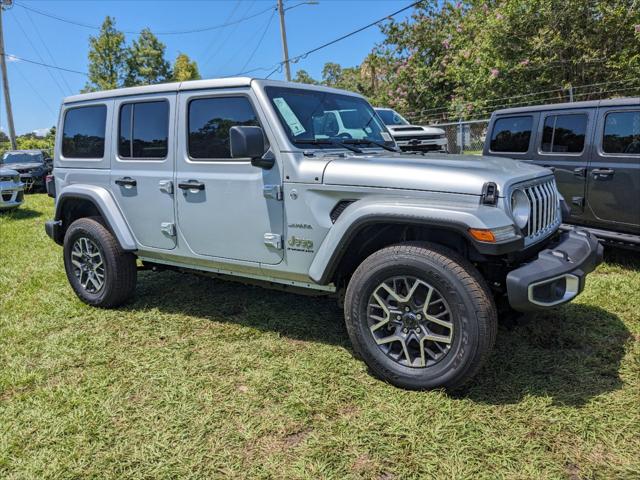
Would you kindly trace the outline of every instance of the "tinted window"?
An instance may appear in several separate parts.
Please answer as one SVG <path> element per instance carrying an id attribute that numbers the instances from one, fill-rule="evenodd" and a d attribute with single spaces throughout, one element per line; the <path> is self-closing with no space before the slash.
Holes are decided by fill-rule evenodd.
<path id="1" fill-rule="evenodd" d="M 121 107 L 120 114 L 119 141 L 119 156 L 127 158 L 166 158 L 168 149 L 168 138 L 169 106 L 167 101 L 160 101 L 156 102 L 144 102 L 132 104 L 126 104 Z"/>
<path id="2" fill-rule="evenodd" d="M 229 140 L 229 131 L 232 126 L 259 126 L 256 115 L 249 100 L 244 97 L 220 97 L 216 98 L 197 99 L 190 102 L 189 107 L 189 135 L 188 144 L 189 154 L 192 158 L 203 159 L 231 159 Z"/>
<path id="3" fill-rule="evenodd" d="M 620 112 L 607 114 L 605 121 L 603 143 L 603 152 L 608 153 L 635 154 L 640 154 L 640 111 L 632 111 L 628 112 Z"/>
<path id="4" fill-rule="evenodd" d="M 581 114 L 570 114 L 566 115 L 552 115 L 545 118 L 541 148 L 542 152 L 565 153 L 579 153 L 583 151 L 587 124 L 587 115 Z"/>
<path id="5" fill-rule="evenodd" d="M 490 143 L 490 150 L 496 152 L 500 152 L 523 153 L 528 151 L 533 120 L 532 116 L 514 117 L 500 118 L 495 122 Z"/>
<path id="6" fill-rule="evenodd" d="M 106 112 L 107 112 L 106 106 L 102 105 L 74 108 L 66 111 L 63 130 L 62 151 L 63 156 L 69 158 L 102 158 L 104 155 Z"/>

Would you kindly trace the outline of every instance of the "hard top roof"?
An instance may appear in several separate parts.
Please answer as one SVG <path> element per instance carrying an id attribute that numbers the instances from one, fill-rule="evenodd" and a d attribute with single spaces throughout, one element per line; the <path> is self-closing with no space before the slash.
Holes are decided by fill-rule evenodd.
<path id="1" fill-rule="evenodd" d="M 341 90 L 323 86 L 273 80 L 260 79 L 249 77 L 230 77 L 226 78 L 209 79 L 167 83 L 143 86 L 130 87 L 80 94 L 67 97 L 62 102 L 66 104 L 118 97 L 193 90 L 228 88 L 248 87 L 254 82 L 263 86 L 284 86 L 294 88 L 300 88 L 334 92 L 344 94 L 348 94 L 361 97 L 358 93 Z"/>
<path id="2" fill-rule="evenodd" d="M 494 115 L 500 115 L 516 113 L 522 113 L 542 111 L 587 108 L 596 108 L 600 106 L 619 106 L 640 105 L 640 97 L 622 97 L 624 98 L 619 98 L 599 100 L 572 102 L 538 105 L 510 108 L 498 110 L 494 112 Z"/>

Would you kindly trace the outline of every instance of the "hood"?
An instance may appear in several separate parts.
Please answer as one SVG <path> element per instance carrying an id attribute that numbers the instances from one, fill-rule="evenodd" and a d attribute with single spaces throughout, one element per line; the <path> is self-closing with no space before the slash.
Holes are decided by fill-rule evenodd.
<path id="1" fill-rule="evenodd" d="M 442 136 L 445 135 L 445 131 L 442 129 L 434 127 L 411 125 L 398 125 L 394 126 L 387 126 L 387 127 L 394 137 L 415 136 L 416 134 L 421 135 L 438 135 Z"/>
<path id="2" fill-rule="evenodd" d="M 18 170 L 33 169 L 40 167 L 44 165 L 44 163 L 40 162 L 19 162 L 21 163 L 17 163 L 3 164 L 3 168 L 10 168 L 14 170 Z"/>
<path id="3" fill-rule="evenodd" d="M 551 172 L 547 169 L 507 158 L 484 156 L 441 154 L 413 155 L 412 154 L 386 154 L 356 155 L 332 159 L 324 169 L 323 183 L 330 185 L 343 185 L 444 192 L 477 195 L 481 195 L 483 186 L 487 182 L 496 182 L 501 196 L 511 184 L 517 183 L 539 177 L 550 176 Z"/>

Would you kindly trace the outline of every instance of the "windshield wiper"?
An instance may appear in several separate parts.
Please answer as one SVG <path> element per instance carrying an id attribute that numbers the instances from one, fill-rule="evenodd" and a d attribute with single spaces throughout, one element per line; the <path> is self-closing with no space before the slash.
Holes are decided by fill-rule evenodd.
<path id="1" fill-rule="evenodd" d="M 368 139 L 348 139 L 343 142 L 346 143 L 356 145 L 374 145 L 389 151 L 398 153 L 398 150 L 385 144 L 374 140 Z"/>
<path id="2" fill-rule="evenodd" d="M 341 147 L 347 149 L 356 153 L 363 153 L 362 150 L 352 145 L 347 144 L 341 141 L 325 139 L 311 139 L 309 140 L 297 140 L 292 143 L 297 144 L 323 145 L 329 145 Z"/>

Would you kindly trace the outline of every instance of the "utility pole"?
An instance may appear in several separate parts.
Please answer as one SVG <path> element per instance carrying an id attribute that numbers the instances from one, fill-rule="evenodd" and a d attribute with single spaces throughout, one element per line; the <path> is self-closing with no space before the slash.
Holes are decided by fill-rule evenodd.
<path id="1" fill-rule="evenodd" d="M 2 13 L 5 7 L 11 8 L 12 4 L 12 0 L 2 0 L 0 7 L 0 67 L 2 75 L 4 96 L 6 105 L 9 134 L 12 149 L 17 149 L 15 131 L 9 89 L 9 81 L 6 66 L 6 58 L 2 25 Z"/>
<path id="2" fill-rule="evenodd" d="M 281 39 L 282 39 L 284 63 L 286 80 L 291 82 L 291 77 L 289 59 L 288 48 L 286 34 L 284 14 L 283 0 L 278 0 L 278 8 L 280 20 Z"/>

